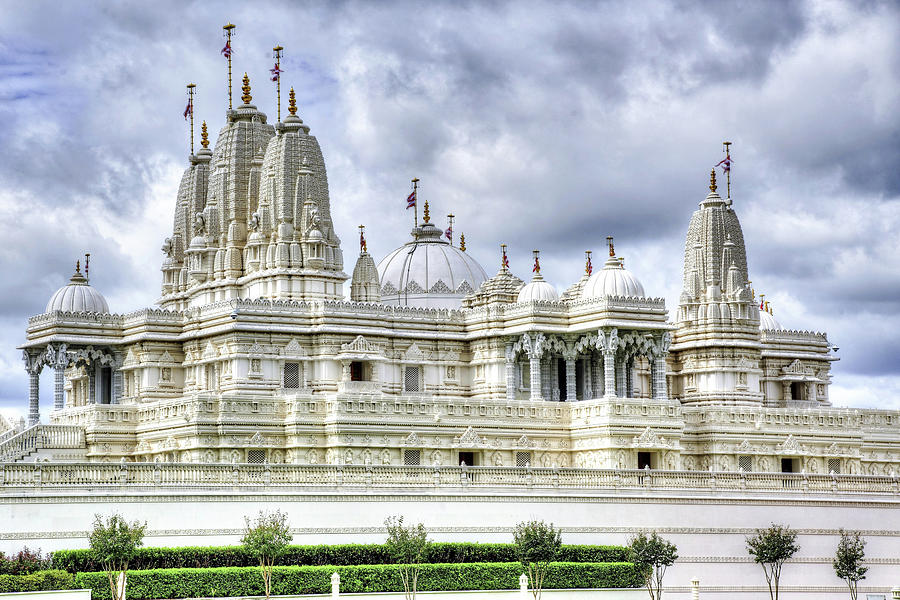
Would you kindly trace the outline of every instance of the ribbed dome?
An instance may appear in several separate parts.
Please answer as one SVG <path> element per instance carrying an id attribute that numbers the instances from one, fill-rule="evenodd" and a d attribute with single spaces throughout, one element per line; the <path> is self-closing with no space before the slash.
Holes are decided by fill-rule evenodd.
<path id="1" fill-rule="evenodd" d="M 610 257 L 601 269 L 596 272 L 589 278 L 582 291 L 582 299 L 599 298 L 610 296 L 621 296 L 644 297 L 645 293 L 642 284 L 632 273 L 625 269 L 621 261 L 615 257 Z"/>
<path id="2" fill-rule="evenodd" d="M 439 308 L 459 308 L 463 297 L 475 291 L 487 279 L 487 275 L 479 263 L 469 255 L 441 239 L 442 232 L 431 223 L 427 223 L 412 231 L 414 239 L 387 255 L 378 265 L 382 302 L 393 305 Z"/>
<path id="3" fill-rule="evenodd" d="M 780 330 L 783 328 L 778 321 L 774 317 L 774 316 L 764 310 L 760 310 L 759 315 L 760 322 L 759 329 L 762 330 Z"/>
<path id="4" fill-rule="evenodd" d="M 557 301 L 559 298 L 557 291 L 553 286 L 544 280 L 542 276 L 538 273 L 533 277 L 532 281 L 525 285 L 518 293 L 517 302 L 542 301 Z"/>
<path id="5" fill-rule="evenodd" d="M 84 312 L 109 313 L 109 307 L 103 295 L 88 284 L 86 279 L 78 268 L 67 285 L 57 290 L 46 305 L 45 314 L 57 311 L 68 312 Z"/>

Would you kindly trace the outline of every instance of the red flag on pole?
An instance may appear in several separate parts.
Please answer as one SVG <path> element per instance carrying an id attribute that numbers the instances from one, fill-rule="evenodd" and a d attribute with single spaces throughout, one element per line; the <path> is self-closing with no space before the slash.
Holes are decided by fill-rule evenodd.
<path id="1" fill-rule="evenodd" d="M 283 71 L 280 67 L 278 63 L 275 63 L 274 68 L 269 70 L 272 74 L 271 81 L 279 81 L 280 75 Z"/>
<path id="2" fill-rule="evenodd" d="M 189 100 L 183 114 L 185 120 L 188 120 L 189 116 L 193 115 L 193 110 L 192 101 L 190 98 Z"/>
<path id="3" fill-rule="evenodd" d="M 416 197 L 416 191 L 414 190 L 415 191 L 411 192 L 407 199 L 407 209 L 410 208 L 415 207 L 417 198 Z"/>
<path id="4" fill-rule="evenodd" d="M 221 51 L 221 52 L 226 58 L 230 58 L 232 54 L 233 51 L 231 46 L 230 45 L 230 41 L 226 41 L 226 44 Z"/>

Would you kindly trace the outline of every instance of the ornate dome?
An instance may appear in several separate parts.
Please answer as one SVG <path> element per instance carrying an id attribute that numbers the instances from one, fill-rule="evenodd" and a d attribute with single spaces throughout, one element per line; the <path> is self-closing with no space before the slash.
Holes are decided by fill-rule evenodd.
<path id="1" fill-rule="evenodd" d="M 601 269 L 594 273 L 585 284 L 582 293 L 582 299 L 599 298 L 610 296 L 622 296 L 645 297 L 645 292 L 641 283 L 632 273 L 625 269 L 620 258 L 610 257 Z"/>
<path id="2" fill-rule="evenodd" d="M 760 322 L 759 327 L 760 330 L 779 330 L 783 329 L 779 322 L 768 312 L 764 310 L 759 310 L 759 318 Z"/>
<path id="3" fill-rule="evenodd" d="M 547 282 L 538 274 L 534 277 L 532 281 L 527 284 L 520 290 L 517 298 L 517 302 L 541 301 L 556 301 L 560 298 L 555 288 Z"/>
<path id="4" fill-rule="evenodd" d="M 413 240 L 393 251 L 379 262 L 378 271 L 381 287 L 381 301 L 386 304 L 436 308 L 460 308 L 463 297 L 477 290 L 487 278 L 485 271 L 474 258 L 442 239 L 442 231 L 429 222 L 412 230 Z"/>
<path id="5" fill-rule="evenodd" d="M 78 265 L 75 272 L 67 285 L 57 290 L 46 305 L 45 314 L 57 311 L 68 312 L 85 312 L 110 313 L 107 302 L 101 293 L 89 285 L 87 280 L 80 271 L 80 267 Z"/>

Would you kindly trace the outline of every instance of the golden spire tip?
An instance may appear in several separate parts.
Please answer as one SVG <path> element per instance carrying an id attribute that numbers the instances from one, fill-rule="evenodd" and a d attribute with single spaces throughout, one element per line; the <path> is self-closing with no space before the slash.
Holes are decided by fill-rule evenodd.
<path id="1" fill-rule="evenodd" d="M 207 124 L 204 119 L 201 126 L 201 144 L 203 148 L 208 148 L 209 144 L 208 135 Z"/>
<path id="2" fill-rule="evenodd" d="M 250 82 L 249 78 L 246 72 L 245 72 L 242 79 L 243 83 L 242 88 L 241 87 L 243 93 L 241 97 L 242 101 L 246 104 L 250 104 L 252 100 Z"/>
<path id="3" fill-rule="evenodd" d="M 296 99 L 294 89 L 292 86 L 289 93 L 289 112 L 292 116 L 296 116 L 297 110 Z"/>
<path id="4" fill-rule="evenodd" d="M 460 250 L 463 252 L 467 251 L 466 250 L 465 241 L 465 237 L 464 233 L 461 233 L 460 238 Z"/>
<path id="5" fill-rule="evenodd" d="M 424 203 L 423 222 L 427 224 L 431 221 L 430 220 L 429 205 L 427 200 L 426 199 Z"/>
<path id="6" fill-rule="evenodd" d="M 710 183 L 709 188 L 711 192 L 716 192 L 717 188 L 716 179 L 715 169 L 714 168 L 711 170 L 710 177 Z"/>

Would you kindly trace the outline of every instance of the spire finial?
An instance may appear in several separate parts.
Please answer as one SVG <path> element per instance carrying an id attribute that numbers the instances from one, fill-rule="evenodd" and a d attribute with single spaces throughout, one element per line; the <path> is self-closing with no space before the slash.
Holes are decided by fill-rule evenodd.
<path id="1" fill-rule="evenodd" d="M 533 273 L 535 273 L 535 276 L 538 277 L 540 276 L 539 250 L 533 250 L 534 264 L 533 269 Z"/>
<path id="2" fill-rule="evenodd" d="M 427 200 L 426 199 L 424 203 L 423 218 L 423 223 L 428 224 L 430 221 L 429 204 Z"/>
<path id="3" fill-rule="evenodd" d="M 360 252 L 363 253 L 367 252 L 367 244 L 364 235 L 365 225 L 360 225 L 358 226 L 360 233 Z"/>
<path id="4" fill-rule="evenodd" d="M 291 86 L 289 94 L 289 112 L 292 116 L 296 116 L 297 110 L 296 98 L 293 86 L 292 88 Z"/>
<path id="5" fill-rule="evenodd" d="M 76 273 L 79 274 L 80 274 L 80 259 L 76 260 Z"/>
<path id="6" fill-rule="evenodd" d="M 592 250 L 585 250 L 586 259 L 586 263 L 585 272 L 589 277 L 592 273 L 592 264 L 591 260 Z"/>
<path id="7" fill-rule="evenodd" d="M 507 253 L 506 251 L 507 245 L 503 243 L 500 244 L 501 250 L 501 270 L 506 273 L 509 269 L 509 263 Z"/>
<path id="8" fill-rule="evenodd" d="M 460 250 L 463 252 L 467 251 L 466 250 L 465 241 L 465 237 L 464 233 L 461 233 L 460 240 Z"/>
<path id="9" fill-rule="evenodd" d="M 249 78 L 246 71 L 243 76 L 242 83 L 242 94 L 241 98 L 244 104 L 249 104 L 252 100 L 250 82 Z"/>
<path id="10" fill-rule="evenodd" d="M 609 255 L 611 257 L 615 257 L 615 253 L 613 241 L 613 236 L 607 236 L 607 240 Z"/>
<path id="11" fill-rule="evenodd" d="M 716 179 L 715 169 L 712 169 L 710 175 L 710 184 L 709 186 L 710 192 L 716 192 L 717 188 Z"/>
<path id="12" fill-rule="evenodd" d="M 203 148 L 208 148 L 209 144 L 208 135 L 207 124 L 204 119 L 201 126 L 201 144 Z"/>

